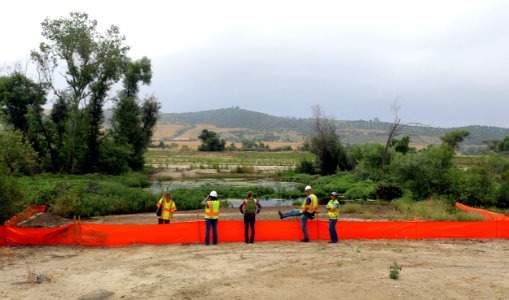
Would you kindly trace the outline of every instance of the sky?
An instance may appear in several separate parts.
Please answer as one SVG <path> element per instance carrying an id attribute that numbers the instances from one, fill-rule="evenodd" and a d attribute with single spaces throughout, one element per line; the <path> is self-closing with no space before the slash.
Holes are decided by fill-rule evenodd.
<path id="1" fill-rule="evenodd" d="M 153 76 L 151 85 L 142 89 L 142 96 L 155 96 L 161 103 L 163 112 L 189 112 L 236 106 L 277 116 L 311 117 L 313 106 L 318 105 L 327 116 L 340 120 L 371 120 L 392 121 L 395 117 L 394 107 L 397 102 L 397 114 L 403 123 L 419 123 L 432 126 L 451 127 L 470 125 L 489 125 L 509 128 L 509 20 L 509 1 L 451 1 L 445 0 L 407 1 L 339 1 L 277 1 L 227 1 L 223 0 L 205 1 L 95 1 L 52 0 L 42 1 L 17 0 L 4 3 L 0 12 L 0 66 L 5 69 L 15 64 L 28 65 L 30 51 L 43 41 L 40 23 L 46 18 L 66 17 L 71 12 L 84 12 L 97 21 L 102 32 L 112 24 L 117 25 L 131 48 L 128 55 L 137 60 L 145 55 L 152 60 Z"/>

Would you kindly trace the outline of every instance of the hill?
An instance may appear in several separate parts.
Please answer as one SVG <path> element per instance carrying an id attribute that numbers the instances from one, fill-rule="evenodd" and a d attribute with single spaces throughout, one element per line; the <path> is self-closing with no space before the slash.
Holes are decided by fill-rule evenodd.
<path id="1" fill-rule="evenodd" d="M 311 119 L 272 116 L 267 114 L 242 109 L 237 107 L 196 112 L 180 113 L 162 113 L 158 123 L 158 131 L 155 136 L 156 140 L 162 139 L 167 141 L 173 139 L 195 140 L 201 129 L 206 128 L 218 132 L 226 141 L 237 142 L 244 138 L 248 138 L 261 141 L 275 141 L 302 142 L 305 136 L 311 134 Z M 440 142 L 440 136 L 451 130 L 466 130 L 470 132 L 470 136 L 462 144 L 467 147 L 484 145 L 483 141 L 501 139 L 509 134 L 509 128 L 475 125 L 451 128 L 432 127 L 419 124 L 404 124 L 401 131 L 401 135 L 408 135 L 414 145 L 423 145 L 436 144 Z M 391 123 L 387 122 L 358 120 L 352 121 L 336 120 L 338 134 L 344 143 L 384 142 Z"/>

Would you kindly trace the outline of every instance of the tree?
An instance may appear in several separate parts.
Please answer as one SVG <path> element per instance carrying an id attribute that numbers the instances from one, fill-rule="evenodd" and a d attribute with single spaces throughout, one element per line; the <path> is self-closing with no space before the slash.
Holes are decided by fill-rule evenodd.
<path id="1" fill-rule="evenodd" d="M 352 168 L 352 164 L 347 157 L 347 154 L 336 133 L 336 127 L 333 120 L 327 118 L 323 115 L 319 106 L 315 106 L 313 109 L 313 129 L 314 133 L 311 139 L 311 152 L 316 155 L 317 164 L 321 174 L 326 175 L 334 174 L 338 168 L 341 170 L 347 170 Z"/>
<path id="2" fill-rule="evenodd" d="M 398 115 L 399 107 L 400 107 L 397 102 L 397 98 L 392 107 L 393 113 L 394 111 L 395 118 L 389 129 L 383 154 L 382 156 L 381 165 L 381 169 L 383 173 L 386 165 L 390 159 L 389 154 L 389 148 L 394 145 L 393 144 L 392 142 L 394 141 L 396 136 L 398 136 L 401 130 L 401 120 Z"/>
<path id="3" fill-rule="evenodd" d="M 144 57 L 142 59 L 135 61 L 128 59 L 124 62 L 124 70 L 123 89 L 120 93 L 114 109 L 113 120 L 113 134 L 118 145 L 128 146 L 131 150 L 129 157 L 129 167 L 134 170 L 139 170 L 143 168 L 144 164 L 144 154 L 151 141 L 157 120 L 159 115 L 160 105 L 155 97 L 150 97 L 140 102 L 138 98 L 139 84 L 150 84 L 152 72 L 151 71 L 151 63 L 148 58 Z"/>
<path id="4" fill-rule="evenodd" d="M 469 136 L 470 132 L 463 130 L 456 130 L 448 132 L 441 137 L 439 138 L 441 139 L 443 144 L 448 146 L 452 148 L 452 149 L 456 149 L 458 147 L 459 143 L 463 142 L 464 138 L 468 136 Z"/>
<path id="5" fill-rule="evenodd" d="M 7 130 L 0 133 L 0 156 L 0 168 L 7 170 L 13 175 L 26 174 L 33 174 L 37 166 L 37 154 L 32 147 L 31 144 L 24 140 L 22 134 L 18 131 L 13 131 Z"/>
<path id="6" fill-rule="evenodd" d="M 216 132 L 210 131 L 207 129 L 203 129 L 200 135 L 199 134 L 199 139 L 202 140 L 202 143 L 198 148 L 199 151 L 224 151 L 225 149 L 225 142 L 223 139 L 219 139 Z"/>
<path id="7" fill-rule="evenodd" d="M 119 80 L 121 68 L 123 64 L 128 47 L 123 45 L 124 37 L 120 35 L 118 27 L 114 26 L 109 27 L 104 35 L 100 34 L 97 30 L 97 21 L 89 19 L 86 13 L 71 13 L 69 18 L 51 19 L 46 18 L 42 24 L 42 35 L 47 41 L 40 44 L 38 51 L 33 50 L 31 54 L 32 58 L 36 63 L 40 76 L 60 101 L 65 101 L 69 111 L 65 130 L 67 137 L 67 156 L 66 169 L 72 173 L 78 168 L 79 158 L 87 158 L 87 145 L 92 145 L 94 152 L 98 138 L 95 126 L 101 118 L 102 106 L 108 91 L 113 84 Z M 53 77 L 58 69 L 65 83 L 64 87 L 58 88 L 57 81 Z M 86 113 L 81 108 L 88 106 L 90 102 L 91 108 L 87 111 L 91 117 L 86 120 Z M 80 137 L 89 135 L 88 140 L 80 140 Z M 92 129 L 88 130 L 88 125 L 86 121 L 90 122 Z"/>
<path id="8" fill-rule="evenodd" d="M 8 175 L 8 171 L 4 169 L 0 166 L 0 225 L 11 218 L 15 213 L 19 211 L 19 207 L 17 207 L 16 203 L 22 203 L 23 195 L 14 178 Z M 0 237 L 1 240 L 4 237 Z"/>

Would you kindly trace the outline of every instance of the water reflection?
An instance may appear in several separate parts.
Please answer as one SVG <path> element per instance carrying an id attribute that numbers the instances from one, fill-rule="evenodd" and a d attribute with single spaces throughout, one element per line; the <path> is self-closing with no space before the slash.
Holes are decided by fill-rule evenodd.
<path id="1" fill-rule="evenodd" d="M 222 188 L 232 188 L 252 186 L 267 187 L 273 188 L 275 192 L 280 192 L 282 189 L 287 190 L 295 190 L 297 186 L 297 183 L 287 182 L 281 182 L 270 180 L 266 180 L 243 178 L 237 178 L 233 179 L 200 179 L 185 181 L 153 181 L 151 188 L 152 193 L 157 194 L 167 190 L 178 188 L 197 188 L 201 187 Z"/>

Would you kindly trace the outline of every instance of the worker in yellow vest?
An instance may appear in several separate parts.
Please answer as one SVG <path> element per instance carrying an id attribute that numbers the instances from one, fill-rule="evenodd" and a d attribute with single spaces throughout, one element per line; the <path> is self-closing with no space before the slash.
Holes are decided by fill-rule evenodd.
<path id="1" fill-rule="evenodd" d="M 338 242 L 338 238 L 336 230 L 336 224 L 338 219 L 339 211 L 339 203 L 337 199 L 338 194 L 336 192 L 332 192 L 330 196 L 331 198 L 326 207 L 329 220 L 329 225 L 330 241 L 327 243 L 336 243 Z"/>
<path id="2" fill-rule="evenodd" d="M 170 192 L 166 192 L 162 198 L 158 201 L 156 214 L 158 217 L 158 224 L 169 224 L 173 214 L 177 209 Z"/>
<path id="3" fill-rule="evenodd" d="M 217 193 L 216 191 L 211 191 L 206 200 L 204 204 L 205 206 L 205 219 L 206 225 L 205 244 L 209 246 L 210 238 L 210 230 L 212 227 L 213 235 L 213 244 L 217 246 L 218 240 L 217 225 L 219 216 L 220 204 Z"/>
<path id="4" fill-rule="evenodd" d="M 279 210 L 278 212 L 280 219 L 283 219 L 291 216 L 295 216 L 300 215 L 300 219 L 301 227 L 303 234 L 303 238 L 300 242 L 309 242 L 309 238 L 306 225 L 308 219 L 314 219 L 314 215 L 318 213 L 318 198 L 312 193 L 312 189 L 309 185 L 305 187 L 305 192 L 307 196 L 304 200 L 299 210 L 294 210 L 283 213 Z"/>

